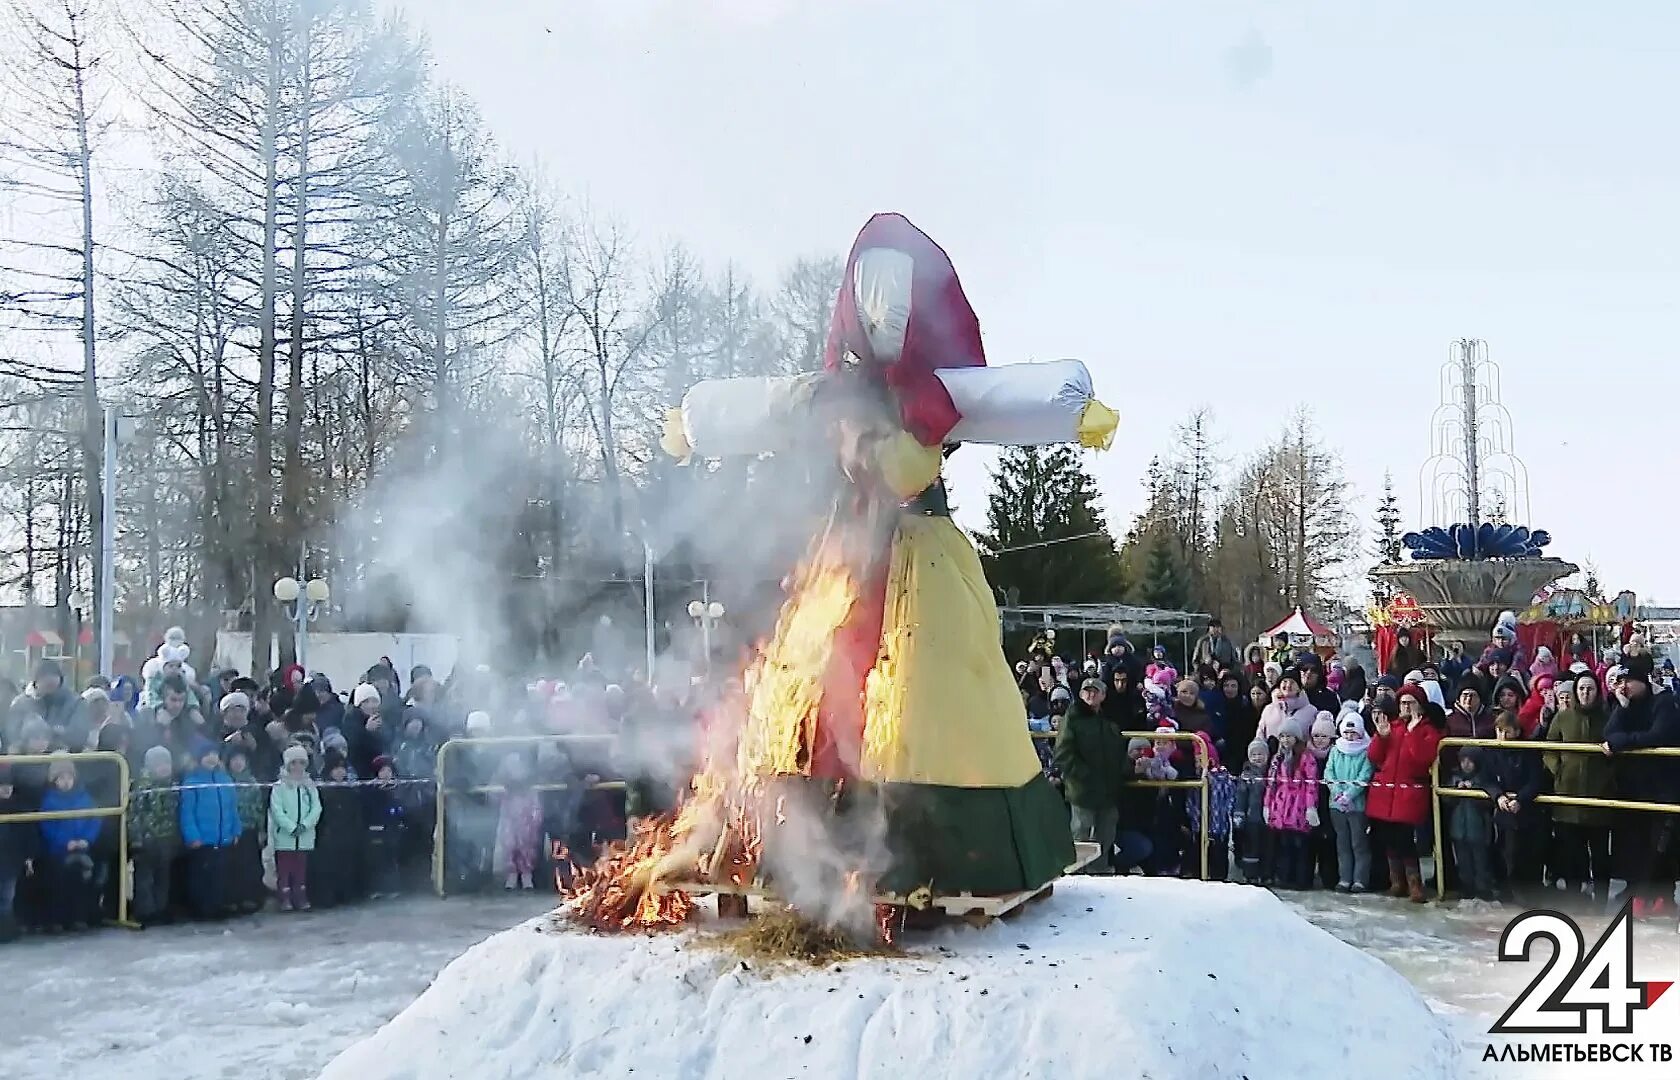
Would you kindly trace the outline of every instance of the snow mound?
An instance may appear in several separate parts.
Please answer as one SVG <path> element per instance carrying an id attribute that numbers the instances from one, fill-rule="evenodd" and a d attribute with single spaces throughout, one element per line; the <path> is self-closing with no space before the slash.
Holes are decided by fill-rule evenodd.
<path id="1" fill-rule="evenodd" d="M 693 934 L 610 937 L 546 928 L 541 918 L 494 936 L 450 963 L 428 991 L 375 1035 L 343 1052 L 322 1074 L 323 1080 L 426 1080 L 430 1078 L 681 1077 L 696 1080 L 787 1077 L 1114 1077 L 1336 1078 L 1361 1075 L 1444 1079 L 1464 1071 L 1450 1028 L 1395 971 L 1313 926 L 1261 888 L 1133 877 L 1063 879 L 1050 898 L 981 931 L 957 925 L 914 940 L 906 958 L 759 971 L 723 952 L 690 946 Z"/>

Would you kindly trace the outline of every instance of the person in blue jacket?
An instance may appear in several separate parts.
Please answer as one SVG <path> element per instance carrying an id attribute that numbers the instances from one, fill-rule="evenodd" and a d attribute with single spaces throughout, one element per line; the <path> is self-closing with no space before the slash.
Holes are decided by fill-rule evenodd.
<path id="1" fill-rule="evenodd" d="M 217 918 L 227 914 L 228 905 L 223 886 L 224 872 L 223 863 L 242 832 L 234 779 L 222 765 L 219 747 L 199 735 L 188 745 L 196 765 L 182 777 L 180 799 L 181 837 L 187 860 L 187 899 L 192 912 L 199 918 Z"/>
<path id="2" fill-rule="evenodd" d="M 48 930 L 83 929 L 98 922 L 100 890 L 104 887 L 105 862 L 93 858 L 93 847 L 101 832 L 102 819 L 95 817 L 47 820 L 40 823 L 42 855 L 45 861 L 47 893 L 46 925 Z M 48 770 L 48 786 L 39 805 L 43 812 L 90 810 L 96 806 L 93 798 L 78 780 L 74 763 L 68 760 L 52 762 Z"/>

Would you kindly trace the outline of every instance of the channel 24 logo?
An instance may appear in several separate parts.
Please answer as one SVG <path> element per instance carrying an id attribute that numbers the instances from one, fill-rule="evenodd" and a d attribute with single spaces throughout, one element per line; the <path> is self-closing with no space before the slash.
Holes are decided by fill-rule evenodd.
<path id="1" fill-rule="evenodd" d="M 1529 961 L 1538 949 L 1550 944 L 1551 954 L 1533 980 L 1489 1030 L 1493 1035 L 1588 1035 L 1590 1014 L 1599 1014 L 1599 1036 L 1632 1035 L 1636 1013 L 1650 1009 L 1673 984 L 1669 981 L 1634 981 L 1633 976 L 1633 941 L 1630 903 L 1623 908 L 1589 950 L 1581 927 L 1567 915 L 1551 910 L 1527 911 L 1511 921 L 1502 933 L 1498 948 L 1499 961 Z M 1673 1061 L 1673 1047 L 1665 1042 L 1602 1041 L 1590 1043 L 1527 1043 L 1488 1047 L 1483 1059 L 1562 1063 Z"/>

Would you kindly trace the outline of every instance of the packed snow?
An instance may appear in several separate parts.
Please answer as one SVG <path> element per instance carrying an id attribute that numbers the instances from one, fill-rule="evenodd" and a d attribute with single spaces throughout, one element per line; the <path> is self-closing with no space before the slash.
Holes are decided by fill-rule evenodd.
<path id="1" fill-rule="evenodd" d="M 376 1035 L 343 1053 L 323 1072 L 323 1080 L 574 1077 L 1052 1077 L 1058 1080 L 1104 1076 L 1297 1078 L 1366 1075 L 1379 1062 L 1383 1077 L 1443 1078 L 1463 1075 L 1462 1053 L 1450 1027 L 1395 970 L 1305 921 L 1269 892 L 1248 887 L 1132 877 L 1063 879 L 1052 897 L 981 931 L 958 925 L 913 939 L 903 959 L 860 959 L 819 969 L 785 967 L 762 970 L 723 951 L 695 947 L 694 934 L 598 937 L 538 918 L 480 944 L 449 965 L 429 990 Z"/>
<path id="2" fill-rule="evenodd" d="M 0 947 L 0 971 L 10 992 L 0 1010 L 0 1078 L 126 1078 L 130 1080 L 207 1080 L 229 1076 L 297 1080 L 315 1076 L 331 1056 L 374 1030 L 416 999 L 442 967 L 474 943 L 553 906 L 553 895 L 500 895 L 442 900 L 420 896 L 297 915 L 266 914 L 219 923 L 194 923 L 135 932 L 111 929 L 99 933 L 35 938 Z"/>
<path id="3" fill-rule="evenodd" d="M 1489 1036 L 1488 1029 L 1539 972 L 1550 953 L 1542 947 L 1525 962 L 1496 962 L 1498 943 L 1506 924 L 1525 908 L 1507 904 L 1466 901 L 1420 906 L 1373 897 L 1352 900 L 1342 895 L 1315 891 L 1286 894 L 1288 904 L 1314 923 L 1358 949 L 1389 964 L 1419 990 L 1456 1033 L 1464 1053 L 1462 1075 L 1500 1080 L 1583 1080 L 1597 1076 L 1622 1080 L 1675 1080 L 1676 1063 L 1550 1066 L 1481 1062 L 1486 1047 L 1506 1040 Z M 1680 979 L 1680 934 L 1672 918 L 1634 925 L 1634 978 L 1665 980 Z M 1671 1041 L 1680 1030 L 1680 993 L 1671 991 L 1648 1012 L 1635 1016 L 1636 1039 Z M 1576 916 L 1589 942 L 1595 940 L 1610 920 L 1602 914 Z M 1589 1038 L 1567 1037 L 1557 1041 L 1587 1042 Z M 1535 1041 L 1532 1037 L 1513 1037 L 1512 1042 Z M 1552 905 L 1563 906 L 1561 893 Z"/>
<path id="4" fill-rule="evenodd" d="M 296 916 L 264 915 L 222 923 L 33 939 L 0 948 L 0 966 L 16 991 L 0 1010 L 0 1077 L 121 1075 L 136 1080 L 194 1080 L 260 1074 L 284 1080 L 316 1076 L 333 1058 L 413 1003 L 445 966 L 471 948 L 465 967 L 491 952 L 489 981 L 513 977 L 543 951 L 551 997 L 539 1000 L 524 981 L 485 992 L 473 1019 L 452 1021 L 482 1061 L 463 1053 L 431 1070 L 392 1071 L 395 1055 L 365 1078 L 516 1075 L 493 1037 L 472 1035 L 475 1025 L 501 1025 L 503 1039 L 521 1030 L 536 1041 L 543 1009 L 605 1009 L 587 1000 L 602 993 L 598 969 L 567 974 L 578 962 L 545 931 L 554 897 L 496 894 L 439 901 L 424 896 Z M 1297 1077 L 1371 1075 L 1402 1040 L 1372 1042 L 1367 986 L 1393 987 L 1393 977 L 1374 960 L 1352 993 L 1354 1016 L 1340 990 L 1299 996 L 1301 980 L 1318 977 L 1326 950 L 1339 965 L 1360 961 L 1287 914 L 1288 909 L 1404 976 L 1419 991 L 1462 1050 L 1455 1075 L 1510 1080 L 1556 1076 L 1673 1077 L 1654 1065 L 1601 1070 L 1479 1065 L 1488 1026 L 1539 965 L 1493 963 L 1499 933 L 1516 909 L 1472 902 L 1421 907 L 1379 898 L 1296 892 L 1280 902 L 1259 890 L 1133 878 L 1122 882 L 1062 881 L 1053 899 L 1020 919 L 980 933 L 956 928 L 910 942 L 914 958 L 896 964 L 924 981 L 969 978 L 927 1000 L 998 1008 L 991 999 L 1027 975 L 1024 996 L 1086 1015 L 1087 1042 L 1107 1044 L 1110 1065 L 1149 1045 L 1168 1062 L 1154 1076 L 1194 1075 L 1205 1030 L 1220 1041 L 1245 1037 L 1261 1047 L 1278 1039 L 1266 1022 L 1230 1029 L 1256 1009 L 1242 1000 L 1294 1000 L 1292 1017 L 1333 1002 L 1337 1011 L 1311 1018 L 1312 1039 L 1347 1049 L 1327 1053 L 1324 1073 L 1304 1067 Z M 676 939 L 654 938 L 637 973 L 652 986 L 685 977 L 727 1005 L 747 972 L 719 972 L 717 954 L 670 955 Z M 1667 980 L 1680 974 L 1680 938 L 1672 922 L 1635 928 L 1636 975 Z M 891 999 L 884 977 L 850 992 L 846 1007 L 880 1013 L 867 1035 L 878 1041 L 887 1024 L 921 1023 L 921 1012 Z M 1205 932 L 1208 948 L 1180 943 L 1169 967 L 1170 918 L 1182 909 L 1230 928 Z M 1291 938 L 1307 940 L 1292 967 L 1267 977 L 1255 967 L 1282 920 Z M 848 1031 L 861 1048 L 866 1025 L 855 1019 L 809 1022 L 804 1033 L 834 1054 Z M 1640 1033 L 1680 1030 L 1680 991 L 1671 991 L 1636 1027 Z M 1115 1026 L 1122 1011 L 1175 1038 L 1171 1054 Z M 1073 894 L 1092 888 L 1120 910 L 1070 934 L 1078 920 L 1097 920 Z M 762 1076 L 817 1074 L 803 1041 L 783 1050 L 791 1067 Z M 570 1067 L 535 1068 L 534 1076 L 588 1075 L 589 1049 L 580 1047 Z M 1246 989 L 1196 983 L 1196 963 L 1206 955 L 1220 984 L 1246 979 Z M 998 1026 L 1016 1039 L 1046 1040 L 1055 1028 L 1034 1035 L 1031 1018 Z M 842 991 L 819 982 L 824 1001 L 807 1015 L 827 1016 Z M 637 1001 L 607 1027 L 655 1014 Z M 1142 980 L 1183 969 L 1187 976 L 1171 984 Z M 472 973 L 451 970 L 439 992 L 449 990 Z M 389 1031 L 374 1040 L 389 1055 L 398 1044 Z M 997 1027 L 989 1013 L 961 1033 Z M 1253 1080 L 1274 1074 L 1265 1063 L 1247 1074 Z M 1153 977 L 1146 948 L 1161 948 Z M 1581 920 L 1592 937 L 1605 920 Z M 961 994 L 978 981 L 986 996 Z M 1180 1007 L 1170 995 L 1191 994 Z"/>

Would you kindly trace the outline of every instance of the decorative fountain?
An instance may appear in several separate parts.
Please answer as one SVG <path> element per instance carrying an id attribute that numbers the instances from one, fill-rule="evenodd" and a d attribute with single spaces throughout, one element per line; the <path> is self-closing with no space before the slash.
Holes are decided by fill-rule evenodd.
<path id="1" fill-rule="evenodd" d="M 1575 564 L 1543 554 L 1551 535 L 1503 520 L 1511 508 L 1530 515 L 1526 468 L 1512 450 L 1510 415 L 1500 401 L 1498 368 L 1488 357 L 1485 341 L 1460 338 L 1441 372 L 1441 402 L 1434 414 L 1431 458 L 1423 465 L 1420 506 L 1437 521 L 1457 521 L 1449 527 L 1433 526 L 1403 535 L 1401 544 L 1411 552 L 1411 561 L 1376 567 L 1370 574 L 1409 593 L 1442 640 L 1461 640 L 1468 646 L 1486 638 L 1502 611 L 1527 609 L 1544 587 L 1579 570 Z M 1484 517 L 1484 500 L 1493 511 Z"/>

